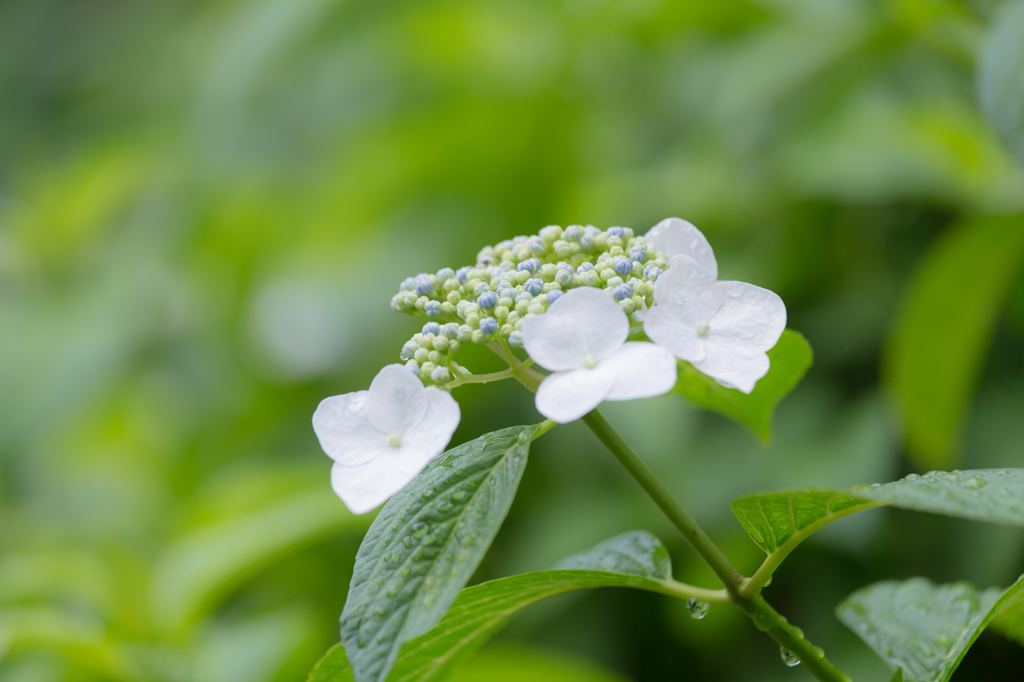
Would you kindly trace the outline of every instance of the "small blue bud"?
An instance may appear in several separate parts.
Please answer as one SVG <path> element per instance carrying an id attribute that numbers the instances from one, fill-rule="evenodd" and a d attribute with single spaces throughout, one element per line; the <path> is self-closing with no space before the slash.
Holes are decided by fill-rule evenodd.
<path id="1" fill-rule="evenodd" d="M 518 303 L 522 301 L 526 301 L 528 303 L 532 301 L 533 295 L 525 291 L 516 294 L 514 298 L 514 303 Z"/>
<path id="2" fill-rule="evenodd" d="M 447 383 L 450 379 L 450 374 L 448 368 L 444 366 L 438 366 L 431 372 L 430 377 L 433 382 L 437 384 L 442 384 Z"/>
<path id="3" fill-rule="evenodd" d="M 414 358 L 416 351 L 420 348 L 419 344 L 412 341 L 408 341 L 403 345 L 400 356 L 403 360 L 410 360 Z"/>
<path id="4" fill-rule="evenodd" d="M 620 238 L 625 238 L 625 229 L 621 227 L 611 227 L 607 229 L 607 236 L 616 236 Z"/>
<path id="5" fill-rule="evenodd" d="M 563 233 L 562 238 L 570 242 L 578 242 L 583 234 L 582 228 L 578 225 L 572 225 L 567 227 Z"/>
<path id="6" fill-rule="evenodd" d="M 422 334 L 432 334 L 436 335 L 440 334 L 441 328 L 440 324 L 436 322 L 429 322 L 424 324 L 422 328 Z"/>
<path id="7" fill-rule="evenodd" d="M 489 309 L 493 308 L 497 303 L 499 295 L 492 291 L 487 291 L 479 295 L 477 302 L 482 308 Z"/>
<path id="8" fill-rule="evenodd" d="M 547 249 L 545 241 L 539 237 L 531 237 L 527 242 L 527 247 L 534 255 L 543 255 Z"/>
<path id="9" fill-rule="evenodd" d="M 526 291 L 527 292 L 534 296 L 540 295 L 543 291 L 544 283 L 542 279 L 536 278 L 527 280 L 524 286 Z"/>
<path id="10" fill-rule="evenodd" d="M 437 317 L 441 315 L 442 311 L 442 306 L 440 302 L 431 300 L 431 301 L 426 302 L 424 312 L 429 317 Z"/>
<path id="11" fill-rule="evenodd" d="M 459 325 L 455 323 L 447 323 L 441 327 L 440 333 L 446 338 L 450 340 L 454 340 L 458 337 Z"/>
<path id="12" fill-rule="evenodd" d="M 581 275 L 588 271 L 594 270 L 594 265 L 589 262 L 584 262 L 576 269 L 576 273 Z"/>
<path id="13" fill-rule="evenodd" d="M 633 287 L 629 284 L 620 284 L 614 288 L 613 293 L 614 297 L 619 301 L 632 297 L 633 293 Z"/>
<path id="14" fill-rule="evenodd" d="M 420 274 L 415 279 L 415 290 L 418 295 L 423 296 L 429 296 L 433 291 L 433 285 L 428 276 Z"/>
<path id="15" fill-rule="evenodd" d="M 643 262 L 646 258 L 647 254 L 645 245 L 639 244 L 629 249 L 629 257 L 634 261 Z"/>
<path id="16" fill-rule="evenodd" d="M 509 335 L 508 339 L 509 345 L 515 348 L 521 348 L 523 345 L 523 341 L 522 332 L 518 330 L 513 330 Z"/>
<path id="17" fill-rule="evenodd" d="M 414 360 L 409 360 L 404 366 L 411 371 L 414 375 L 419 376 L 420 374 L 420 368 L 418 363 Z"/>
<path id="18" fill-rule="evenodd" d="M 413 291 L 416 287 L 416 280 L 412 276 L 403 280 L 400 286 L 400 291 Z"/>
<path id="19" fill-rule="evenodd" d="M 436 273 L 438 280 L 442 283 L 446 282 L 449 279 L 455 277 L 455 273 L 453 269 L 447 267 L 443 268 Z"/>
<path id="20" fill-rule="evenodd" d="M 663 271 L 655 266 L 650 268 L 645 268 L 645 275 L 650 282 L 656 282 L 658 278 Z"/>
<path id="21" fill-rule="evenodd" d="M 563 294 L 563 292 L 559 290 L 553 290 L 547 293 L 547 299 L 549 304 L 553 303 L 560 298 Z"/>
<path id="22" fill-rule="evenodd" d="M 491 290 L 487 283 L 480 282 L 482 283 L 477 284 L 474 290 L 474 295 L 478 297 Z"/>
<path id="23" fill-rule="evenodd" d="M 492 335 L 496 333 L 498 329 L 498 324 L 494 317 L 487 317 L 480 320 L 479 328 L 482 333 L 486 335 Z"/>
<path id="24" fill-rule="evenodd" d="M 631 271 L 634 263 L 628 258 L 620 257 L 616 257 L 613 262 L 613 268 L 616 273 L 621 276 L 625 276 Z"/>
<path id="25" fill-rule="evenodd" d="M 660 270 L 656 265 L 656 264 L 652 262 L 645 265 L 643 269 L 643 275 L 646 277 L 650 277 L 650 273 L 655 270 L 661 271 Z"/>
<path id="26" fill-rule="evenodd" d="M 541 266 L 539 259 L 535 258 L 530 258 L 518 264 L 517 271 L 525 271 L 531 274 L 535 273 Z"/>
<path id="27" fill-rule="evenodd" d="M 457 280 L 461 282 L 465 282 L 468 277 L 468 273 L 473 269 L 472 266 L 463 266 L 456 271 L 455 276 Z"/>
<path id="28" fill-rule="evenodd" d="M 580 247 L 586 250 L 592 250 L 595 245 L 596 234 L 584 233 L 581 237 L 579 241 Z"/>

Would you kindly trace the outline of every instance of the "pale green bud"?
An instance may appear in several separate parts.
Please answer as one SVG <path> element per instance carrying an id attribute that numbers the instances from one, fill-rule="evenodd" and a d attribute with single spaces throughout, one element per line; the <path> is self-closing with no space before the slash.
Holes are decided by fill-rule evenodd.
<path id="1" fill-rule="evenodd" d="M 615 235 L 606 236 L 606 247 L 609 251 L 617 246 L 620 250 L 623 245 L 623 240 L 619 237 Z"/>
<path id="2" fill-rule="evenodd" d="M 449 341 L 449 346 L 448 350 L 451 355 L 458 353 L 461 348 L 461 343 L 458 339 Z"/>
<path id="3" fill-rule="evenodd" d="M 421 296 L 417 298 L 415 305 L 416 309 L 421 312 L 425 312 L 426 308 L 426 304 L 431 300 L 426 296 Z"/>
<path id="4" fill-rule="evenodd" d="M 514 301 L 511 297 L 503 296 L 498 301 L 498 305 L 507 309 L 514 306 Z"/>
<path id="5" fill-rule="evenodd" d="M 428 361 L 430 351 L 424 348 L 421 348 L 414 353 L 414 358 L 417 362 L 421 364 Z"/>
<path id="6" fill-rule="evenodd" d="M 528 306 L 527 312 L 531 314 L 541 314 L 545 312 L 546 308 L 543 304 L 538 302 L 539 303 L 533 303 Z"/>
<path id="7" fill-rule="evenodd" d="M 456 313 L 456 305 L 447 301 L 441 304 L 441 310 L 444 315 L 448 317 L 453 317 Z"/>
<path id="8" fill-rule="evenodd" d="M 405 365 L 405 366 L 417 376 L 421 375 L 420 374 L 420 367 L 418 363 L 414 360 L 408 360 Z"/>
<path id="9" fill-rule="evenodd" d="M 510 324 L 505 324 L 500 327 L 499 331 L 501 335 L 506 338 L 510 335 L 513 330 L 513 326 Z"/>
<path id="10" fill-rule="evenodd" d="M 521 315 L 525 315 L 530 304 L 528 301 L 523 300 L 519 302 L 515 305 L 515 311 Z"/>
<path id="11" fill-rule="evenodd" d="M 577 280 L 580 286 L 587 286 L 596 287 L 601 284 L 601 277 L 598 272 L 594 270 L 584 272 L 582 275 L 577 275 Z M 614 271 L 609 269 L 609 270 L 614 276 Z"/>
<path id="12" fill-rule="evenodd" d="M 532 276 L 530 272 L 523 270 L 515 273 L 515 279 L 518 285 L 523 285 Z"/>
<path id="13" fill-rule="evenodd" d="M 436 367 L 436 364 L 431 362 L 420 363 L 420 377 L 430 377 L 431 374 Z"/>
<path id="14" fill-rule="evenodd" d="M 480 318 L 477 314 L 470 314 L 466 319 L 466 323 L 471 327 L 479 327 Z"/>
<path id="15" fill-rule="evenodd" d="M 505 321 L 511 324 L 514 324 L 521 320 L 522 318 L 521 314 L 516 311 L 511 311 Z"/>
<path id="16" fill-rule="evenodd" d="M 539 272 L 540 276 L 544 281 L 549 282 L 553 281 L 557 272 L 557 267 L 553 264 L 543 264 Z"/>
<path id="17" fill-rule="evenodd" d="M 607 237 L 604 233 L 600 233 L 593 238 L 594 250 L 605 251 L 608 247 L 608 242 Z"/>
<path id="18" fill-rule="evenodd" d="M 460 282 L 456 279 L 452 278 L 445 281 L 442 288 L 447 292 L 450 292 L 459 290 L 461 286 Z"/>
<path id="19" fill-rule="evenodd" d="M 620 246 L 614 246 L 610 247 L 608 252 L 610 256 L 615 257 L 621 257 L 625 255 L 625 250 Z"/>
<path id="20" fill-rule="evenodd" d="M 608 283 L 612 278 L 617 278 L 617 274 L 615 273 L 614 269 L 610 268 L 606 268 L 600 272 L 600 281 Z"/>
<path id="21" fill-rule="evenodd" d="M 497 306 L 494 311 L 494 315 L 499 322 L 504 322 L 509 314 L 509 309 L 504 306 Z"/>
<path id="22" fill-rule="evenodd" d="M 629 316 L 635 309 L 635 305 L 632 299 L 628 298 L 618 302 L 621 308 Z"/>
<path id="23" fill-rule="evenodd" d="M 437 351 L 430 351 L 428 358 L 428 360 L 436 365 L 442 363 L 444 359 L 443 355 Z"/>
<path id="24" fill-rule="evenodd" d="M 531 251 L 524 245 L 519 245 L 513 252 L 515 260 L 521 262 L 526 260 L 532 256 Z"/>
<path id="25" fill-rule="evenodd" d="M 467 324 L 465 325 L 461 325 L 459 328 L 457 339 L 464 343 L 468 342 L 472 340 L 473 328 Z"/>
<path id="26" fill-rule="evenodd" d="M 570 258 L 573 253 L 572 247 L 570 243 L 563 240 L 559 240 L 554 243 L 553 247 L 557 257 L 564 260 Z"/>
<path id="27" fill-rule="evenodd" d="M 441 336 L 433 339 L 433 349 L 438 352 L 443 353 L 447 352 L 449 347 L 449 341 L 445 336 Z"/>
<path id="28" fill-rule="evenodd" d="M 487 342 L 487 336 L 483 332 L 477 329 L 472 332 L 471 340 L 475 344 L 483 344 Z"/>
<path id="29" fill-rule="evenodd" d="M 606 284 L 608 288 L 613 288 L 618 286 L 624 283 L 623 279 L 617 275 L 607 280 Z"/>
<path id="30" fill-rule="evenodd" d="M 450 373 L 447 367 L 442 366 L 438 366 L 429 374 L 432 381 L 439 385 L 442 385 L 446 383 L 450 380 Z"/>
<path id="31" fill-rule="evenodd" d="M 450 291 L 447 296 L 447 301 L 452 304 L 456 304 L 460 303 L 462 299 L 462 294 L 458 291 Z M 456 308 L 456 312 L 459 310 Z"/>
<path id="32" fill-rule="evenodd" d="M 562 237 L 563 231 L 561 227 L 556 225 L 549 225 L 540 230 L 539 234 L 542 239 L 549 244 L 556 241 Z"/>

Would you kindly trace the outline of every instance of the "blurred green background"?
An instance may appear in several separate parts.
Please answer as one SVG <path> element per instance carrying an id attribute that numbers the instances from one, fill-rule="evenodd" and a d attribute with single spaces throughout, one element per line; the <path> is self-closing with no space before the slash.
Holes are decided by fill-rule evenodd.
<path id="1" fill-rule="evenodd" d="M 924 0 L 526 0 L 379 2 L 360 0 L 6 0 L 0 3 L 0 681 L 298 681 L 334 641 L 356 548 L 371 518 L 350 516 L 335 496 L 309 419 L 322 397 L 364 388 L 421 322 L 392 312 L 387 302 L 404 276 L 472 262 L 479 247 L 550 224 L 630 225 L 640 233 L 665 216 L 684 216 L 707 233 L 724 276 L 772 288 L 787 302 L 790 326 L 806 335 L 816 352 L 815 367 L 779 408 L 773 445 L 766 449 L 739 426 L 670 397 L 607 406 L 606 413 L 745 572 L 763 558 L 728 510 L 732 496 L 770 488 L 882 481 L 933 468 L 1024 467 L 1024 226 L 1024 180 L 977 110 L 974 59 L 997 2 Z M 459 680 L 605 682 L 810 680 L 806 671 L 783 667 L 776 647 L 734 611 L 715 607 L 703 621 L 688 619 L 682 604 L 641 592 L 608 590 L 565 596 L 529 609 L 457 676 Z M 857 680 L 886 680 L 886 667 L 831 613 L 841 598 L 869 582 L 915 576 L 1006 586 L 1024 569 L 1023 532 L 889 509 L 842 520 L 804 545 L 777 574 L 766 596 Z M 713 578 L 583 426 L 570 424 L 538 440 L 516 504 L 476 579 L 538 569 L 624 530 L 648 528 L 667 541 L 680 579 L 713 587 Z M 500 427 L 537 420 L 529 393 L 506 384 L 457 390 L 464 416 L 455 443 Z M 1024 649 L 985 633 L 956 675 L 959 680 L 1019 680 Z"/>

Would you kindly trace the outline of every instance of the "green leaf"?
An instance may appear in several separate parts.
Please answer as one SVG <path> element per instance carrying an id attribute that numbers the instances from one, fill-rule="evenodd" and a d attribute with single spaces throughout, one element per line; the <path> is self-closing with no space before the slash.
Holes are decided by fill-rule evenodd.
<path id="1" fill-rule="evenodd" d="M 952 472 L 932 472 L 923 476 L 912 474 L 894 483 L 857 486 L 846 489 L 811 489 L 758 493 L 742 496 L 732 501 L 731 508 L 750 538 L 769 555 L 755 577 L 760 584 L 767 579 L 797 545 L 828 523 L 851 514 L 884 505 L 993 523 L 1024 526 L 1024 469 L 990 469 Z"/>
<path id="2" fill-rule="evenodd" d="M 626 678 L 607 669 L 597 666 L 593 662 L 540 648 L 515 645 L 492 646 L 485 648 L 460 666 L 447 678 L 448 682 L 628 682 Z"/>
<path id="3" fill-rule="evenodd" d="M 902 667 L 897 669 L 891 681 L 892 682 L 904 682 L 904 676 Z"/>
<path id="4" fill-rule="evenodd" d="M 828 489 L 805 489 L 800 490 L 753 494 L 740 497 L 731 502 L 731 508 L 743 527 L 758 546 L 769 554 L 777 553 L 785 556 L 798 544 L 817 530 L 832 521 L 856 512 L 879 506 L 878 502 L 852 496 L 845 491 Z"/>
<path id="5" fill-rule="evenodd" d="M 797 384 L 812 364 L 812 351 L 806 339 L 797 332 L 787 329 L 783 333 L 775 347 L 767 352 L 771 363 L 768 374 L 759 380 L 751 394 L 745 394 L 737 389 L 726 388 L 685 361 L 679 361 L 679 377 L 674 390 L 686 397 L 698 406 L 717 412 L 737 422 L 750 430 L 765 444 L 770 442 L 772 434 L 772 417 L 776 406 Z"/>
<path id="6" fill-rule="evenodd" d="M 978 521 L 1024 527 L 1024 469 L 988 469 L 947 472 L 931 472 L 923 476 L 912 474 L 901 480 L 891 483 L 852 487 L 850 492 L 861 497 L 904 509 L 941 514 Z"/>
<path id="7" fill-rule="evenodd" d="M 1013 593 L 999 608 L 991 625 L 992 629 L 1009 638 L 1015 640 L 1024 646 L 1024 587 Z M 1024 580 L 1022 575 L 1017 584 Z"/>
<path id="8" fill-rule="evenodd" d="M 987 36 L 980 54 L 978 79 L 979 95 L 983 111 L 994 129 L 1022 166 L 1024 166 L 1024 41 L 1020 40 L 1024 32 L 1024 2 L 1006 2 L 991 23 L 992 29 Z"/>
<path id="9" fill-rule="evenodd" d="M 531 439 L 538 426 L 512 427 L 485 435 L 457 447 L 430 463 L 415 479 L 384 506 L 367 533 L 357 554 L 349 594 L 341 618 L 341 637 L 359 682 L 381 682 L 388 676 L 403 643 L 430 630 L 447 611 L 480 562 L 509 511 L 526 465 Z"/>
<path id="10" fill-rule="evenodd" d="M 975 218 L 941 236 L 925 255 L 910 284 L 884 358 L 885 383 L 893 388 L 905 423 L 907 447 L 915 460 L 924 468 L 944 468 L 956 463 L 965 411 L 973 392 L 993 334 L 998 314 L 1024 261 L 1024 218 L 998 218 Z"/>
<path id="11" fill-rule="evenodd" d="M 947 682 L 972 644 L 992 619 L 1024 590 L 1024 576 L 1006 591 L 996 588 L 980 591 L 966 583 L 937 586 L 922 578 L 915 578 L 905 582 L 885 582 L 875 584 L 854 593 L 837 607 L 837 616 L 872 647 L 887 662 L 904 670 L 906 675 L 917 682 Z"/>
<path id="12" fill-rule="evenodd" d="M 559 566 L 574 566 L 573 570 L 557 569 L 503 578 L 464 589 L 445 616 L 429 632 L 405 644 L 387 680 L 391 682 L 427 682 L 440 679 L 466 656 L 474 651 L 523 608 L 547 598 L 580 589 L 612 586 L 637 588 L 662 593 L 675 594 L 667 580 L 672 568 L 666 551 L 655 537 L 644 531 L 634 531 L 608 540 L 587 551 L 565 559 Z M 354 678 L 344 647 L 341 643 L 329 650 L 309 675 L 309 682 L 352 682 Z M 608 572 L 610 568 L 622 568 L 626 573 Z"/>

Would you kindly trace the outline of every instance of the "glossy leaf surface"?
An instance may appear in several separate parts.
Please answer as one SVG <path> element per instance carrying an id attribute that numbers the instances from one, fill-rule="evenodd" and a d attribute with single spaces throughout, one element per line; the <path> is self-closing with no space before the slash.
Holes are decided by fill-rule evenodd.
<path id="1" fill-rule="evenodd" d="M 537 426 L 506 428 L 458 446 L 429 464 L 413 481 L 386 504 L 367 533 L 357 555 L 350 591 L 341 619 L 341 635 L 358 682 L 372 682 L 386 679 L 403 643 L 429 630 L 441 619 L 484 556 L 512 504 L 526 463 L 531 439 Z"/>

